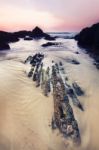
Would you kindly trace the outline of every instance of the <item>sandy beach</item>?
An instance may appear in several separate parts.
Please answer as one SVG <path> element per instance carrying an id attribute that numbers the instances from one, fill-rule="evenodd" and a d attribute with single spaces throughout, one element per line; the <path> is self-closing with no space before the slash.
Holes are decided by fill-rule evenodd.
<path id="1" fill-rule="evenodd" d="M 35 84 L 32 80 L 27 77 L 27 73 L 30 66 L 22 63 L 28 56 L 28 55 L 37 52 L 32 50 L 32 46 L 38 43 L 28 42 L 22 41 L 11 45 L 12 49 L 11 52 L 4 53 L 1 57 L 0 66 L 0 150 L 62 150 L 89 150 L 87 149 L 94 150 L 99 150 L 99 141 L 98 143 L 99 135 L 99 129 L 98 125 L 99 121 L 99 111 L 98 107 L 99 103 L 98 98 L 99 100 L 99 77 L 98 79 L 99 73 L 95 67 L 92 62 L 93 61 L 88 55 L 84 53 L 79 49 L 80 54 L 76 56 L 75 52 L 77 48 L 75 41 L 71 40 L 65 40 L 64 43 L 64 47 L 58 48 L 51 48 L 46 50 L 40 49 L 45 55 L 45 64 L 49 66 L 51 61 L 53 58 L 56 62 L 61 60 L 63 62 L 66 73 L 69 78 L 69 83 L 76 81 L 82 86 L 85 92 L 85 96 L 79 97 L 80 102 L 83 104 L 85 110 L 82 112 L 74 106 L 73 107 L 74 114 L 79 126 L 82 142 L 80 147 L 74 147 L 70 141 L 66 140 L 58 130 L 53 131 L 51 127 L 51 122 L 54 109 L 53 104 L 53 98 L 51 93 L 49 97 L 45 97 L 42 92 L 40 88 L 36 88 Z M 75 65 L 68 63 L 67 59 L 72 57 L 77 59 L 80 63 L 80 65 Z M 22 43 L 24 47 L 21 48 Z M 38 45 L 42 43 L 40 41 Z M 30 43 L 30 47 L 28 47 Z"/>

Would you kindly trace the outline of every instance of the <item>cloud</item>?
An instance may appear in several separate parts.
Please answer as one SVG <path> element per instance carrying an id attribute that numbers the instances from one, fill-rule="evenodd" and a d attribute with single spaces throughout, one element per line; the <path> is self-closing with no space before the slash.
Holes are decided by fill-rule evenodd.
<path id="1" fill-rule="evenodd" d="M 28 29 L 32 27 L 33 26 L 38 25 L 46 29 L 47 30 L 71 30 L 79 30 L 84 27 L 92 24 L 99 21 L 99 0 L 2 0 L 4 1 L 0 1 L 0 17 L 1 15 L 0 22 L 0 27 L 4 27 L 9 26 L 8 28 L 10 29 L 12 27 L 16 29 L 17 29 L 24 27 Z"/>
<path id="2" fill-rule="evenodd" d="M 13 30 L 26 29 L 31 29 L 35 26 L 37 25 L 44 28 L 48 29 L 49 28 L 53 28 L 55 25 L 63 23 L 62 22 L 62 20 L 56 17 L 52 14 L 50 12 L 44 11 L 38 11 L 31 9 L 20 8 L 11 6 L 5 6 L 5 10 L 6 10 L 5 12 L 3 6 L 0 11 L 1 18 L 0 19 L 2 23 L 0 24 L 2 27 L 2 24 L 7 26 L 9 31 L 9 28 L 11 31 L 11 28 L 13 32 Z M 5 28 L 7 27 L 3 27 L 1 28 Z"/>

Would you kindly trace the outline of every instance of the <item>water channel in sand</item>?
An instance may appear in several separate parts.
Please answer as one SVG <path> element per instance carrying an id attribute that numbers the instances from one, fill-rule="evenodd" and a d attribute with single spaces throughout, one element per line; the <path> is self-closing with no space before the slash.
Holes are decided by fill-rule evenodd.
<path id="1" fill-rule="evenodd" d="M 93 60 L 83 51 L 77 47 L 76 41 L 72 39 L 65 39 L 59 38 L 57 41 L 64 43 L 59 47 L 50 47 L 45 49 L 40 46 L 41 44 L 47 42 L 43 40 L 33 41 L 28 41 L 20 40 L 19 42 L 10 44 L 12 50 L 8 51 L 4 51 L 0 53 L 0 150 L 59 150 L 63 150 L 68 149 L 68 142 L 62 136 L 58 131 L 52 131 L 51 126 L 51 122 L 53 111 L 53 99 L 51 94 L 48 98 L 42 95 L 42 91 L 38 88 L 35 87 L 33 81 L 27 77 L 26 72 L 28 72 L 30 66 L 23 64 L 24 60 L 30 55 L 40 51 L 45 54 L 45 62 L 46 66 L 50 64 L 52 60 L 58 61 L 62 61 L 67 75 L 70 83 L 76 81 L 85 91 L 85 96 L 79 97 L 79 99 L 83 105 L 85 110 L 86 111 L 82 112 L 80 110 L 73 106 L 73 109 L 76 120 L 77 119 L 81 135 L 82 142 L 81 147 L 77 148 L 80 150 L 99 150 L 99 141 L 98 143 L 99 135 L 99 107 L 99 72 L 93 64 Z M 81 63 L 78 65 L 73 64 L 68 61 L 70 59 L 75 59 Z M 70 150 L 78 149 L 71 146 L 69 149 Z M 78 50 L 79 54 L 75 54 Z"/>

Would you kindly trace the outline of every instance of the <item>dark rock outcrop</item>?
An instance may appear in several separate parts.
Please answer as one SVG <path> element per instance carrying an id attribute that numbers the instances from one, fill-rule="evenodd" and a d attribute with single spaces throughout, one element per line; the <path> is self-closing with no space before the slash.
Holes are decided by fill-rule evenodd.
<path id="1" fill-rule="evenodd" d="M 0 43 L 6 43 L 15 42 L 19 41 L 18 37 L 17 37 L 12 33 L 1 31 L 0 32 Z"/>
<path id="2" fill-rule="evenodd" d="M 0 51 L 3 50 L 9 50 L 10 48 L 10 46 L 6 43 L 1 43 L 0 41 Z"/>
<path id="3" fill-rule="evenodd" d="M 56 42 L 52 43 L 54 42 L 48 42 L 44 44 L 42 44 L 42 47 L 55 46 L 59 46 L 61 43 Z"/>
<path id="4" fill-rule="evenodd" d="M 50 35 L 43 32 L 43 30 L 38 27 L 36 27 L 31 31 L 27 31 L 23 30 L 23 31 L 14 32 L 13 35 L 18 38 L 25 38 L 23 39 L 28 40 L 31 38 L 38 39 L 45 38 L 47 40 L 55 40 L 55 38 L 50 36 Z M 28 39 L 24 37 L 28 37 L 26 36 L 30 37 Z"/>
<path id="5" fill-rule="evenodd" d="M 80 46 L 88 49 L 88 51 L 90 51 L 96 54 L 99 54 L 99 23 L 95 24 L 93 26 L 89 27 L 88 27 L 82 30 L 79 34 L 75 36 L 75 38 L 78 42 L 79 47 Z"/>
<path id="6" fill-rule="evenodd" d="M 54 113 L 52 119 L 52 129 L 58 129 L 64 138 L 71 139 L 73 143 L 77 146 L 80 146 L 81 142 L 81 138 L 79 128 L 78 123 L 75 118 L 73 110 L 71 106 L 70 99 L 72 99 L 73 104 L 77 107 L 83 111 L 84 111 L 82 104 L 81 104 L 76 95 L 74 91 L 70 85 L 67 86 L 67 84 L 65 80 L 64 82 L 64 77 L 62 76 L 62 72 L 60 67 L 63 67 L 63 63 L 60 61 L 59 63 L 55 63 L 52 59 L 52 64 L 53 64 L 51 68 L 49 66 L 46 68 L 45 69 L 43 58 L 44 60 L 44 55 L 41 53 L 36 53 L 35 55 L 31 56 L 28 57 L 25 61 L 26 64 L 27 62 L 31 64 L 31 68 L 28 74 L 28 77 L 31 77 L 34 82 L 36 87 L 41 87 L 41 89 L 43 93 L 45 96 L 49 96 L 49 94 L 52 90 L 54 106 Z"/>
<path id="7" fill-rule="evenodd" d="M 74 53 L 76 54 L 81 54 L 78 52 L 78 51 Z"/>
<path id="8" fill-rule="evenodd" d="M 98 68 L 99 64 L 99 23 L 95 24 L 90 27 L 88 27 L 82 30 L 79 34 L 75 36 L 75 38 L 78 42 L 78 45 L 81 47 L 85 48 L 88 53 L 89 53 L 91 57 L 93 57 L 96 63 L 94 63 L 98 69 L 99 67 Z"/>
<path id="9" fill-rule="evenodd" d="M 43 30 L 38 27 L 36 27 L 32 30 L 31 35 L 31 37 L 36 38 L 40 38 L 44 37 L 44 33 Z"/>
<path id="10" fill-rule="evenodd" d="M 44 57 L 44 55 L 40 53 L 35 54 L 32 58 L 32 56 L 30 56 L 26 59 L 24 63 L 30 62 L 31 65 L 35 67 L 36 65 L 40 65 L 40 64 Z"/>
<path id="11" fill-rule="evenodd" d="M 50 36 L 50 35 L 43 32 L 43 30 L 38 27 L 36 27 L 32 30 L 31 35 L 31 37 L 35 39 L 45 38 L 47 40 L 55 40 L 55 38 Z"/>
<path id="12" fill-rule="evenodd" d="M 79 61 L 74 58 L 73 59 L 69 58 L 64 59 L 66 60 L 66 62 L 76 65 L 79 65 L 81 63 Z"/>
<path id="13" fill-rule="evenodd" d="M 6 50 L 10 49 L 10 45 L 9 47 L 8 43 L 15 42 L 19 41 L 19 40 L 15 35 L 14 37 L 13 33 L 3 32 L 5 31 L 0 31 L 0 50 Z"/>
<path id="14" fill-rule="evenodd" d="M 18 38 L 25 38 L 26 36 L 30 36 L 31 35 L 31 31 L 28 31 L 24 30 L 22 31 L 14 32 L 13 35 Z"/>
<path id="15" fill-rule="evenodd" d="M 73 84 L 72 82 L 73 89 L 74 87 L 75 93 L 79 96 L 85 95 L 84 94 L 84 92 L 79 85 L 75 82 Z"/>
<path id="16" fill-rule="evenodd" d="M 4 44 L 5 45 L 6 45 L 6 48 L 8 46 L 9 47 L 7 44 L 12 42 L 16 42 L 19 41 L 19 38 L 24 38 L 24 40 L 26 40 L 39 39 L 43 38 L 50 41 L 53 40 L 55 40 L 55 37 L 52 37 L 48 34 L 43 32 L 43 30 L 38 27 L 36 27 L 31 31 L 24 31 L 26 30 L 10 33 L 11 32 L 0 31 L 0 40 L 1 48 L 0 49 L 4 50 L 2 49 Z"/>
<path id="17" fill-rule="evenodd" d="M 81 63 L 74 59 L 72 61 L 71 59 L 71 63 L 77 65 L 79 65 Z"/>
<path id="18" fill-rule="evenodd" d="M 52 41 L 56 39 L 56 37 L 53 37 L 47 34 L 45 34 L 45 40 L 47 40 Z"/>

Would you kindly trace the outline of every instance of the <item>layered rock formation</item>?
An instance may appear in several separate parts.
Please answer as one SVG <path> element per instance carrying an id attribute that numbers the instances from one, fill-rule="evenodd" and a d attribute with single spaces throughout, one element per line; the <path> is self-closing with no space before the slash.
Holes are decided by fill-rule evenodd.
<path id="1" fill-rule="evenodd" d="M 45 69 L 44 64 L 44 54 L 38 53 L 37 52 L 34 56 L 30 56 L 26 59 L 24 63 L 29 63 L 31 64 L 31 68 L 28 74 L 28 77 L 32 79 L 35 83 L 36 88 L 37 87 L 41 87 L 42 92 L 46 97 L 50 96 L 50 92 L 53 96 L 54 112 L 52 117 L 51 126 L 52 124 L 52 129 L 58 129 L 64 138 L 68 139 L 69 138 L 71 139 L 71 143 L 72 142 L 78 146 L 81 144 L 81 138 L 77 120 L 75 118 L 73 110 L 71 105 L 70 100 L 72 100 L 73 105 L 80 109 L 81 111 L 85 111 L 84 110 L 83 106 L 77 97 L 78 96 L 76 95 L 81 96 L 85 93 L 82 93 L 82 89 L 80 87 L 76 82 L 72 84 L 74 85 L 73 86 L 68 84 L 63 75 L 63 69 L 65 72 L 64 67 L 62 62 L 55 63 L 52 59 L 52 66 L 47 66 Z"/>

